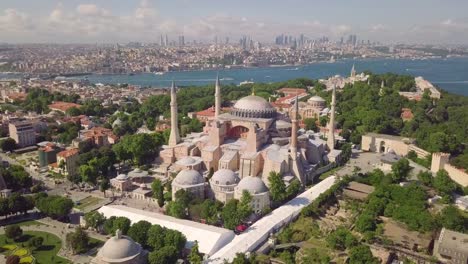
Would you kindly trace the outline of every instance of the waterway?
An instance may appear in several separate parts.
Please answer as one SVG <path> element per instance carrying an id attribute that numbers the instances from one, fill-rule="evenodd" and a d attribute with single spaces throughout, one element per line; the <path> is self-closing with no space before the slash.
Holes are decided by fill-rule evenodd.
<path id="1" fill-rule="evenodd" d="M 378 59 L 356 60 L 344 60 L 331 63 L 316 63 L 308 65 L 297 66 L 253 68 L 229 69 L 224 69 L 219 71 L 219 75 L 223 84 L 231 83 L 238 84 L 244 81 L 248 81 L 268 83 L 288 80 L 298 78 L 324 78 L 335 75 L 349 76 L 352 65 L 355 64 L 356 72 L 371 71 L 375 73 L 385 73 L 389 72 L 417 76 L 422 76 L 441 88 L 452 93 L 468 96 L 468 58 L 450 58 L 446 59 L 410 60 Z M 91 75 L 83 77 L 73 77 L 77 79 L 87 78 L 91 83 L 109 83 L 113 84 L 124 83 L 149 87 L 168 87 L 171 81 L 175 80 L 179 86 L 196 85 L 203 85 L 213 83 L 218 70 L 201 70 L 199 71 L 169 72 L 162 75 L 158 75 L 151 73 L 146 73 L 131 75 Z"/>

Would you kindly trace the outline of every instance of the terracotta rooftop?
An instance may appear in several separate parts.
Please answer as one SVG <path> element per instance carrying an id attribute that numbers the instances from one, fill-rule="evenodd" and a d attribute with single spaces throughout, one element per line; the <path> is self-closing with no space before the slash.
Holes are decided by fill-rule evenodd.
<path id="1" fill-rule="evenodd" d="M 73 103 L 65 102 L 55 102 L 51 104 L 48 107 L 53 110 L 58 110 L 64 112 L 69 109 L 74 107 L 78 108 L 82 106 L 81 105 Z"/>
<path id="2" fill-rule="evenodd" d="M 62 151 L 57 154 L 57 156 L 64 158 L 68 158 L 72 156 L 77 155 L 79 153 L 79 149 L 77 148 L 72 148 L 74 149 L 70 149 Z"/>

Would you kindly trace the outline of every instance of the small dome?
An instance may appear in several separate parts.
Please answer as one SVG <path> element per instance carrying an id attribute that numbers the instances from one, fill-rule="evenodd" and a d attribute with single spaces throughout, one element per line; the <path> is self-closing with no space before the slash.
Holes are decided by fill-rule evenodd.
<path id="1" fill-rule="evenodd" d="M 196 185 L 202 183 L 206 182 L 205 181 L 203 177 L 198 171 L 194 170 L 183 170 L 178 173 L 178 174 L 174 180 L 174 182 L 180 185 Z"/>
<path id="2" fill-rule="evenodd" d="M 148 176 L 148 172 L 146 171 L 142 171 L 141 169 L 137 168 L 128 173 L 128 176 L 133 178 L 137 178 L 146 177 Z"/>
<path id="3" fill-rule="evenodd" d="M 319 102 L 325 102 L 325 101 L 322 97 L 318 96 L 314 96 L 310 98 L 309 97 L 308 101 Z"/>
<path id="4" fill-rule="evenodd" d="M 234 108 L 236 109 L 260 111 L 274 109 L 269 102 L 268 102 L 263 98 L 258 96 L 252 95 L 250 95 L 242 98 L 235 103 Z"/>
<path id="5" fill-rule="evenodd" d="M 128 175 L 124 174 L 120 174 L 115 178 L 118 180 L 127 180 L 128 179 Z"/>
<path id="6" fill-rule="evenodd" d="M 232 170 L 226 169 L 220 169 L 214 173 L 212 179 L 211 177 L 211 182 L 217 185 L 231 185 L 236 184 L 239 182 L 239 178 L 237 176 Z"/>
<path id="7" fill-rule="evenodd" d="M 237 187 L 237 189 L 241 191 L 246 190 L 250 193 L 253 194 L 257 194 L 261 193 L 268 192 L 268 189 L 262 180 L 258 177 L 247 176 L 240 181 Z"/>
<path id="8" fill-rule="evenodd" d="M 194 158 L 190 157 L 185 157 L 181 159 L 176 162 L 177 165 L 187 166 L 192 165 L 196 163 L 196 160 Z"/>
<path id="9" fill-rule="evenodd" d="M 103 258 L 101 259 L 109 263 L 117 263 L 132 259 L 136 257 L 141 253 L 142 249 L 140 245 L 132 240 L 129 236 L 115 236 L 106 241 L 106 242 L 97 254 L 97 256 Z"/>

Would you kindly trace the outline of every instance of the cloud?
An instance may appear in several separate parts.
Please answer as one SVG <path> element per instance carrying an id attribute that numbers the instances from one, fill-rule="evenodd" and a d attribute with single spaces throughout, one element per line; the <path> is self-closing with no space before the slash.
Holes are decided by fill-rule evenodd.
<path id="1" fill-rule="evenodd" d="M 18 33 L 33 30 L 34 28 L 33 24 L 30 19 L 28 15 L 19 11 L 15 9 L 5 9 L 2 15 L 0 12 L 0 31 Z"/>

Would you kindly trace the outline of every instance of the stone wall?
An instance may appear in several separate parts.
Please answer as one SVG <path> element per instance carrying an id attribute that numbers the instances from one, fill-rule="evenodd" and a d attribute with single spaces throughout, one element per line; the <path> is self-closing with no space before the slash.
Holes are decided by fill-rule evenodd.
<path id="1" fill-rule="evenodd" d="M 468 174 L 462 170 L 459 169 L 449 164 L 449 162 L 450 154 L 446 153 L 433 153 L 432 157 L 431 170 L 433 173 L 437 173 L 438 171 L 443 169 L 443 170 L 447 171 L 448 174 L 451 179 L 464 187 L 468 186 Z"/>

